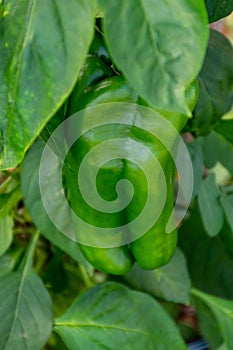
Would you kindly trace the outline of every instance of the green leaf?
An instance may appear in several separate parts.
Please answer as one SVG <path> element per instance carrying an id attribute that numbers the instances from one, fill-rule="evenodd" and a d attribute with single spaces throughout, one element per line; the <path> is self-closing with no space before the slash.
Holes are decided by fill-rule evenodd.
<path id="1" fill-rule="evenodd" d="M 232 331 L 233 325 L 233 301 L 226 300 L 210 295 L 204 293 L 198 290 L 194 289 L 192 293 L 195 298 L 199 299 L 207 305 L 214 318 L 218 325 L 219 332 L 223 338 L 224 342 L 229 349 L 232 349 L 233 339 L 233 335 Z"/>
<path id="2" fill-rule="evenodd" d="M 193 0 L 189 1 L 183 0 L 174 1 L 170 0 L 164 2 L 145 0 L 120 0 L 116 1 L 102 0 L 100 3 L 104 12 L 104 29 L 105 37 L 114 61 L 118 67 L 122 71 L 133 87 L 146 101 L 154 107 L 164 110 L 185 113 L 190 113 L 185 101 L 185 90 L 198 74 L 204 58 L 208 39 L 208 20 L 204 2 Z"/>
<path id="3" fill-rule="evenodd" d="M 0 256 L 4 254 L 9 247 L 12 241 L 13 237 L 13 228 L 14 222 L 12 217 L 11 216 L 7 216 L 5 217 L 0 217 Z"/>
<path id="4" fill-rule="evenodd" d="M 203 138 L 200 137 L 189 143 L 186 143 L 186 146 L 189 152 L 191 159 L 193 168 L 194 178 L 194 184 L 193 189 L 192 198 L 195 198 L 199 191 L 202 182 L 203 174 L 203 166 L 204 168 L 203 161 L 203 153 L 202 148 Z"/>
<path id="5" fill-rule="evenodd" d="M 233 10 L 233 0 L 205 0 L 206 6 L 208 12 L 209 22 L 214 22 L 230 14 Z"/>
<path id="6" fill-rule="evenodd" d="M 193 286 L 204 291 L 204 292 L 213 294 L 228 299 L 233 299 L 233 262 L 228 254 L 220 236 L 220 235 L 211 239 L 205 232 L 199 212 L 196 207 L 185 221 L 179 230 L 179 246 L 185 254 L 191 279 Z"/>
<path id="7" fill-rule="evenodd" d="M 55 321 L 55 331 L 59 334 L 69 350 L 103 349 L 116 350 L 124 348 L 139 350 L 143 349 L 152 350 L 156 349 L 160 350 L 176 350 L 187 349 L 173 322 L 159 304 L 149 296 L 139 292 L 133 291 L 122 285 L 108 282 L 110 283 L 101 284 L 89 290 L 77 299 L 66 313 Z"/>
<path id="8" fill-rule="evenodd" d="M 211 173 L 202 183 L 200 189 L 198 196 L 198 203 L 200 211 L 204 226 L 206 231 L 210 237 L 216 236 L 220 231 L 223 225 L 224 221 L 224 216 L 223 212 L 222 207 L 219 200 L 220 194 L 219 188 L 217 187 L 215 179 L 215 175 Z"/>
<path id="9" fill-rule="evenodd" d="M 32 266 L 33 254 L 37 238 L 38 237 L 34 237 L 23 264 L 19 270 L 11 273 L 0 280 L 0 298 L 3 302 L 0 309 L 0 336 L 1 340 L 0 347 L 1 350 L 13 350 L 11 349 L 24 350 L 29 349 L 40 350 L 47 341 L 52 330 L 52 303 L 49 295 L 41 280 L 33 271 Z"/>
<path id="10" fill-rule="evenodd" d="M 69 100 L 66 101 L 66 102 L 49 121 L 45 126 L 40 135 L 40 138 L 46 143 L 52 135 L 53 133 L 56 129 L 64 120 L 66 116 L 67 105 Z"/>
<path id="11" fill-rule="evenodd" d="M 8 274 L 12 271 L 15 266 L 16 262 L 16 260 L 15 256 L 11 253 L 5 253 L 5 254 L 0 256 L 0 279 L 4 276 Z"/>
<path id="12" fill-rule="evenodd" d="M 233 49 L 229 40 L 222 34 L 215 30 L 211 30 L 206 56 L 198 79 L 199 83 L 199 96 L 197 104 L 194 111 L 194 116 L 190 123 L 193 130 L 198 132 L 198 134 L 208 134 L 213 126 L 217 123 L 222 116 L 230 110 L 233 102 Z"/>
<path id="13" fill-rule="evenodd" d="M 22 168 L 21 178 L 22 190 L 26 207 L 33 220 L 34 223 L 43 235 L 50 241 L 71 256 L 75 260 L 81 263 L 91 272 L 92 268 L 91 266 L 84 257 L 81 252 L 78 244 L 70 239 L 58 230 L 56 226 L 51 222 L 43 205 L 39 185 L 39 171 L 40 161 L 44 147 L 43 141 L 38 141 L 32 146 L 24 160 Z M 70 225 L 72 221 L 70 212 L 66 212 L 63 207 L 63 203 L 57 195 L 56 200 L 53 199 L 53 208 L 59 218 L 63 223 L 64 227 Z M 59 162 L 56 167 L 52 169 L 51 173 L 48 173 L 48 180 L 52 178 L 55 180 L 58 175 L 61 165 Z M 51 180 L 49 186 L 51 186 Z"/>
<path id="14" fill-rule="evenodd" d="M 18 2 L 10 0 L 1 4 L 3 14 L 0 20 L 0 52 L 1 62 L 0 79 L 1 83 L 0 96 L 1 115 L 0 120 L 0 143 L 2 151 L 2 157 L 0 164 L 2 169 L 16 166 L 22 159 L 25 152 L 42 129 L 45 124 L 61 105 L 68 96 L 74 85 L 93 36 L 95 9 L 95 0 L 70 0 L 66 3 L 62 0 L 48 0 L 44 1 L 22 0 Z"/>
<path id="15" fill-rule="evenodd" d="M 185 257 L 181 250 L 177 248 L 177 250 L 169 264 L 155 270 L 147 271 L 142 269 L 137 265 L 135 265 L 132 271 L 125 276 L 125 280 L 134 288 L 148 293 L 155 296 L 172 302 L 186 304 L 189 302 L 190 284 L 190 280 Z"/>
<path id="16" fill-rule="evenodd" d="M 0 193 L 0 217 L 4 217 L 8 215 L 8 214 L 20 199 L 22 195 L 20 189 L 18 185 L 17 187 L 12 190 L 12 191 L 5 193 Z"/>
<path id="17" fill-rule="evenodd" d="M 205 87 L 207 91 L 212 104 L 214 122 L 220 117 L 231 109 L 233 101 L 233 48 L 231 42 L 222 34 L 218 31 L 214 30 L 210 30 L 210 36 L 206 56 L 202 69 L 200 73 L 200 77 L 204 83 Z"/>
<path id="18" fill-rule="evenodd" d="M 199 135 L 208 135 L 214 126 L 219 122 L 220 118 L 230 110 L 233 102 L 233 49 L 229 40 L 222 34 L 215 30 L 211 30 L 208 46 L 205 59 L 200 73 L 198 78 L 199 88 L 199 95 L 196 107 L 193 113 L 193 117 L 190 121 L 191 130 L 195 132 Z"/>
<path id="19" fill-rule="evenodd" d="M 228 142 L 233 145 L 233 120 L 231 119 L 227 119 L 229 120 L 221 120 L 221 121 L 217 126 L 216 124 L 215 130 L 218 134 L 223 136 L 227 142 L 228 140 Z"/>
<path id="20" fill-rule="evenodd" d="M 211 168 L 217 163 L 215 162 L 220 162 L 223 166 L 229 170 L 232 175 L 233 173 L 233 145 L 227 136 L 218 132 L 218 130 L 214 130 L 205 138 L 203 144 L 203 148 L 204 162 L 207 168 Z M 230 123 L 229 126 L 230 128 Z"/>
<path id="21" fill-rule="evenodd" d="M 211 349 L 218 349 L 218 348 L 223 342 L 222 336 L 221 336 L 218 324 L 211 311 L 207 304 L 205 304 L 202 300 L 195 298 L 193 298 L 193 303 L 195 304 L 195 308 L 197 313 L 199 328 L 202 335 L 208 342 L 209 346 L 210 344 Z"/>
<path id="22" fill-rule="evenodd" d="M 222 194 L 220 200 L 228 223 L 230 227 L 232 232 L 233 232 L 233 195 L 230 195 L 228 196 L 224 194 Z"/>

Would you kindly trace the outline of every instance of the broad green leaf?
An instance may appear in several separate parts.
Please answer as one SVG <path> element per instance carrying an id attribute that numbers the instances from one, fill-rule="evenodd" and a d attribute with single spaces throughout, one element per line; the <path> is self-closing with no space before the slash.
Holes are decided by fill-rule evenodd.
<path id="1" fill-rule="evenodd" d="M 200 189 L 198 196 L 198 203 L 203 223 L 206 231 L 210 237 L 216 236 L 220 231 L 223 225 L 224 221 L 224 216 L 222 207 L 220 203 L 220 193 L 219 189 L 216 184 L 215 175 L 211 173 L 201 184 Z"/>
<path id="2" fill-rule="evenodd" d="M 22 168 L 21 180 L 22 186 L 22 190 L 26 207 L 33 220 L 34 223 L 43 235 L 50 241 L 71 256 L 75 260 L 83 264 L 91 273 L 92 269 L 91 266 L 83 256 L 79 248 L 78 244 L 67 237 L 57 229 L 57 228 L 50 220 L 43 205 L 40 192 L 39 183 L 39 169 L 40 161 L 44 147 L 43 141 L 38 141 L 32 146 L 24 160 Z M 71 224 L 71 213 L 64 210 L 63 206 L 63 202 L 59 200 L 59 195 L 55 198 L 52 198 L 54 210 L 65 227 Z M 53 178 L 55 180 L 59 173 L 60 163 L 58 163 L 56 168 L 52 169 L 52 173 L 48 173 L 48 179 Z"/>
<path id="3" fill-rule="evenodd" d="M 185 102 L 185 90 L 198 74 L 201 68 L 205 54 L 208 38 L 208 20 L 204 1 L 189 0 L 168 1 L 134 0 L 120 0 L 116 1 L 106 0 L 101 0 L 100 4 L 104 12 L 104 29 L 105 37 L 114 61 L 118 67 L 122 71 L 133 87 L 146 101 L 154 107 L 162 110 L 186 113 L 190 112 Z"/>
<path id="4" fill-rule="evenodd" d="M 0 257 L 0 278 L 8 274 L 12 271 L 15 266 L 16 260 L 13 254 L 7 253 L 6 253 L 1 256 Z"/>
<path id="5" fill-rule="evenodd" d="M 233 102 L 233 48 L 229 40 L 222 34 L 215 30 L 211 30 L 207 51 L 203 66 L 198 78 L 199 84 L 199 96 L 197 104 L 195 108 L 193 117 L 190 121 L 191 129 L 199 134 L 208 134 L 213 126 L 217 123 L 222 116 L 230 110 Z"/>
<path id="6" fill-rule="evenodd" d="M 221 121 L 215 128 L 215 130 L 218 134 L 223 136 L 229 143 L 233 145 L 233 120 L 231 119 L 227 119 L 229 120 L 221 120 Z"/>
<path id="7" fill-rule="evenodd" d="M 55 130 L 64 120 L 66 116 L 66 114 L 67 104 L 69 100 L 67 100 L 67 101 L 58 111 L 49 121 L 45 126 L 40 135 L 41 139 L 46 143 L 48 141 L 52 134 Z"/>
<path id="8" fill-rule="evenodd" d="M 228 223 L 233 233 L 233 195 L 229 195 L 229 196 L 222 194 L 220 200 Z"/>
<path id="9" fill-rule="evenodd" d="M 229 256 L 223 243 L 220 236 L 212 238 L 206 235 L 200 215 L 197 209 L 195 208 L 184 222 L 179 231 L 179 246 L 185 254 L 191 279 L 193 286 L 202 290 L 207 293 L 210 293 L 228 299 L 233 299 L 233 261 Z"/>
<path id="10" fill-rule="evenodd" d="M 69 350 L 82 350 L 91 349 L 95 350 L 106 349 L 112 350 L 125 349 L 130 349 L 139 350 L 143 349 L 152 350 L 169 350 L 173 349 L 176 350 L 187 349 L 173 322 L 159 304 L 149 296 L 139 292 L 133 291 L 122 285 L 110 282 L 103 284 L 97 285 L 75 300 L 70 309 L 61 317 L 55 321 L 55 332 L 59 334 Z"/>
<path id="11" fill-rule="evenodd" d="M 53 138 L 53 133 L 59 126 L 61 124 L 64 122 L 66 115 L 67 107 L 69 99 L 67 101 L 59 110 L 49 121 L 45 126 L 40 135 L 40 139 L 44 142 L 45 146 L 49 139 L 50 145 L 51 147 L 58 157 L 59 159 L 62 158 L 60 151 L 61 153 L 61 151 L 59 143 L 63 140 L 63 147 L 66 147 L 65 139 L 63 134 L 64 130 L 61 128 L 57 130 L 61 130 L 60 138 L 57 134 L 55 138 L 54 136 Z M 57 136 L 59 141 L 57 141 Z"/>
<path id="12" fill-rule="evenodd" d="M 0 257 L 0 278 L 10 273 L 15 268 L 18 263 L 19 260 L 24 252 L 24 248 L 23 247 L 19 247 L 15 250 L 16 249 L 13 249 L 8 252 L 7 252 L 1 256 Z"/>
<path id="13" fill-rule="evenodd" d="M 19 186 L 9 192 L 4 193 L 0 193 L 0 217 L 4 217 L 8 215 L 8 214 L 14 206 L 20 199 L 22 195 L 21 196 L 21 192 Z"/>
<path id="14" fill-rule="evenodd" d="M 209 345 L 210 345 L 211 349 L 218 349 L 218 348 L 223 342 L 222 336 L 221 336 L 218 325 L 210 309 L 207 304 L 206 304 L 201 300 L 196 298 L 192 298 L 193 303 L 194 303 L 198 318 L 198 322 L 201 334 L 207 340 Z"/>
<path id="15" fill-rule="evenodd" d="M 189 143 L 186 143 L 186 146 L 189 152 L 192 162 L 194 178 L 194 184 L 193 189 L 192 198 L 195 198 L 199 191 L 202 182 L 203 174 L 203 166 L 204 168 L 203 159 L 203 153 L 202 148 L 203 138 L 200 137 Z"/>
<path id="16" fill-rule="evenodd" d="M 205 0 L 207 10 L 209 19 L 210 22 L 214 22 L 230 14 L 233 10 L 233 0 Z"/>
<path id="17" fill-rule="evenodd" d="M 185 257 L 179 248 L 177 250 L 169 264 L 155 270 L 147 271 L 142 269 L 136 264 L 132 271 L 125 276 L 125 280 L 134 288 L 148 293 L 160 298 L 177 303 L 181 303 L 186 304 L 189 302 L 190 284 L 190 280 Z"/>
<path id="18" fill-rule="evenodd" d="M 2 17 L 0 17 L 0 52 L 1 62 L 0 79 L 1 83 L 0 92 L 0 104 L 1 108 L 0 125 L 0 143 L 2 151 L 0 166 L 3 169 L 16 166 L 22 159 L 25 152 L 50 118 L 62 104 L 72 90 L 91 41 L 94 27 L 95 5 L 95 0 L 71 0 L 67 1 L 59 0 L 43 0 L 39 1 L 27 0 L 16 1 L 1 2 Z"/>
<path id="19" fill-rule="evenodd" d="M 225 345 L 227 344 L 223 344 L 216 350 L 229 350 L 229 348 Z"/>
<path id="20" fill-rule="evenodd" d="M 214 130 L 205 138 L 203 144 L 203 148 L 204 162 L 207 168 L 211 168 L 217 163 L 215 162 L 220 162 L 223 166 L 229 170 L 232 175 L 233 173 L 233 144 L 229 140 L 228 136 L 226 136 L 223 134 L 218 132 L 218 130 Z M 229 122 L 229 126 L 230 128 L 230 124 Z"/>
<path id="21" fill-rule="evenodd" d="M 19 270 L 11 273 L 0 280 L 0 298 L 2 301 L 0 311 L 0 350 L 13 350 L 11 349 L 24 350 L 29 349 L 40 350 L 47 341 L 52 330 L 52 303 L 48 293 L 40 278 L 34 272 L 32 268 L 33 254 L 37 237 L 35 237 L 28 251 L 23 264 Z"/>
<path id="22" fill-rule="evenodd" d="M 194 289 L 192 293 L 195 299 L 199 299 L 207 305 L 215 320 L 218 326 L 219 332 L 223 338 L 224 342 L 229 349 L 232 349 L 233 339 L 233 334 L 232 330 L 233 326 L 233 301 L 223 299 L 210 295 L 204 293 L 198 290 Z"/>
<path id="23" fill-rule="evenodd" d="M 9 247 L 12 241 L 13 237 L 13 226 L 14 224 L 13 219 L 11 216 L 7 216 L 5 217 L 0 217 L 0 256 L 4 254 Z"/>

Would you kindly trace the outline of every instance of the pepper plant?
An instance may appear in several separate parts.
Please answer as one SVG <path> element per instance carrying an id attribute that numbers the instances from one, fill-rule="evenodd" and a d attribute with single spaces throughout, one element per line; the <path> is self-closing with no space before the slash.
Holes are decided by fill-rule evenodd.
<path id="1" fill-rule="evenodd" d="M 0 350 L 37 350 L 46 349 L 69 350 L 118 349 L 179 350 L 188 348 L 190 342 L 203 338 L 213 350 L 233 349 L 233 121 L 231 110 L 233 102 L 233 47 L 225 35 L 211 28 L 210 24 L 226 17 L 233 11 L 233 1 L 193 0 L 162 1 L 154 0 L 0 0 L 0 289 Z"/>

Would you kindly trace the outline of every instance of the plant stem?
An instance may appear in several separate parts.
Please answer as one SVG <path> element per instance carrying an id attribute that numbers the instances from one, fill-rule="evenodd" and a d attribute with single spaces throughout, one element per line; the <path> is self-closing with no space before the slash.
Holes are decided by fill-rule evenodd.
<path id="1" fill-rule="evenodd" d="M 90 288 L 94 286 L 94 284 L 91 280 L 90 277 L 87 272 L 85 268 L 80 264 L 79 265 L 79 269 L 82 279 L 84 283 L 87 288 Z"/>

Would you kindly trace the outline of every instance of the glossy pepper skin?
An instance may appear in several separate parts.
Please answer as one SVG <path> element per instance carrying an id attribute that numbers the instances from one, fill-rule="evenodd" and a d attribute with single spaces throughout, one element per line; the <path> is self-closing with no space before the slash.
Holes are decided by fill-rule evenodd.
<path id="1" fill-rule="evenodd" d="M 85 220 L 86 217 L 88 222 L 94 225 L 105 227 L 115 227 L 122 223 L 124 219 L 125 213 L 116 213 L 115 215 L 111 213 L 101 214 L 89 207 L 82 198 L 77 183 L 77 174 L 84 155 L 95 146 L 107 139 L 111 138 L 111 134 L 114 138 L 117 132 L 120 137 L 123 133 L 127 133 L 127 130 L 121 127 L 113 129 L 111 125 L 109 125 L 94 132 L 89 132 L 80 139 L 72 148 L 70 153 L 69 164 L 70 171 L 66 171 L 67 188 L 70 189 L 69 198 L 72 209 Z M 118 275 L 123 275 L 130 271 L 134 262 L 132 255 L 127 245 L 111 248 L 101 248 L 91 247 L 80 244 L 81 250 L 90 263 L 98 269 L 109 274 Z M 92 105 L 108 102 L 122 101 L 135 103 L 137 99 L 137 95 L 123 78 L 119 76 L 115 76 L 104 80 L 97 84 L 89 90 L 84 91 L 80 99 L 79 110 Z M 99 177 L 98 185 L 101 190 L 101 194 L 105 199 L 110 201 L 114 200 L 116 195 L 115 190 L 115 185 L 122 177 L 123 163 L 121 159 L 117 159 L 108 163 L 101 169 L 101 173 Z M 92 176 L 91 165 L 89 175 Z"/>
<path id="2" fill-rule="evenodd" d="M 106 47 L 103 40 L 103 37 L 99 29 L 96 29 L 94 38 L 89 51 L 92 54 L 94 54 L 98 56 L 105 64 L 109 65 L 113 64 L 112 63 L 110 56 Z"/>
<path id="3" fill-rule="evenodd" d="M 154 269 L 166 264 L 170 261 L 176 248 L 177 242 L 177 231 L 176 229 L 170 233 L 167 233 L 167 225 L 170 218 L 171 217 L 174 204 L 174 192 L 175 170 L 174 164 L 168 151 L 163 146 L 159 147 L 159 142 L 154 140 L 147 140 L 146 134 L 142 139 L 153 151 L 163 168 L 166 179 L 167 194 L 164 209 L 158 220 L 151 229 L 138 239 L 131 243 L 131 249 L 134 257 L 140 267 L 144 269 Z M 181 131 L 187 122 L 188 116 L 165 111 L 158 111 L 171 122 L 178 132 L 182 132 Z M 191 111 L 194 109 L 198 98 L 198 85 L 196 80 L 190 84 L 186 90 L 185 95 L 187 105 Z M 159 179 L 158 181 L 158 185 L 155 204 L 160 201 L 161 192 L 159 188 Z M 154 175 L 155 181 L 158 176 L 155 171 Z"/>
<path id="4" fill-rule="evenodd" d="M 69 158 L 70 171 L 66 173 L 67 184 L 70 190 L 68 196 L 73 210 L 83 219 L 94 225 L 104 227 L 118 227 L 131 221 L 140 214 L 146 201 L 148 189 L 146 179 L 139 167 L 127 160 L 127 155 L 134 152 L 134 141 L 142 144 L 154 154 L 164 170 L 167 192 L 164 209 L 156 223 L 141 237 L 131 242 L 130 246 L 126 245 L 114 248 L 96 248 L 80 244 L 81 250 L 90 263 L 98 269 L 109 274 L 122 275 L 126 274 L 132 267 L 135 259 L 140 266 L 145 269 L 154 269 L 168 263 L 176 249 L 177 241 L 177 230 L 167 234 L 166 229 L 168 221 L 172 213 L 174 200 L 174 184 L 175 168 L 168 150 L 156 139 L 141 129 L 135 127 L 133 118 L 129 127 L 122 125 L 108 125 L 87 133 L 71 148 Z M 116 191 L 115 187 L 118 181 L 124 178 L 130 181 L 135 189 L 133 198 L 126 209 L 113 213 L 99 213 L 88 206 L 82 198 L 77 183 L 77 174 L 83 158 L 92 148 L 106 140 L 121 137 L 125 156 L 124 159 L 115 159 L 105 164 L 100 170 L 96 185 L 101 195 L 105 200 L 112 201 L 116 198 Z M 83 89 L 83 93 L 78 96 L 78 102 L 76 112 L 87 107 L 103 103 L 114 102 L 142 103 L 135 92 L 121 76 L 114 76 L 105 79 L 87 89 Z M 164 112 L 162 114 L 172 121 L 177 130 L 181 131 L 187 120 L 187 116 Z M 160 173 L 155 169 L 153 174 L 155 183 L 153 188 L 155 201 L 155 207 L 159 204 L 163 195 L 160 188 Z M 190 109 L 194 108 L 197 96 L 196 83 L 194 83 L 187 89 L 186 98 Z M 135 152 L 135 159 L 150 167 L 149 161 L 143 153 Z M 89 164 L 90 168 L 89 174 L 91 178 L 93 165 Z M 133 237 L 138 233 L 132 231 L 128 233 Z M 75 130 L 68 130 L 67 132 L 75 132 Z M 128 193 L 123 194 L 126 198 Z"/>
<path id="5" fill-rule="evenodd" d="M 144 135 L 143 138 L 140 132 L 134 131 L 132 137 L 135 138 L 140 142 L 144 142 L 149 149 L 154 153 L 161 165 L 166 179 L 166 187 L 167 191 L 165 203 L 161 214 L 151 229 L 150 229 L 139 238 L 133 241 L 130 246 L 134 257 L 140 267 L 144 269 L 154 269 L 166 264 L 170 261 L 176 248 L 177 242 L 177 229 L 168 234 L 166 230 L 169 219 L 172 214 L 174 203 L 174 184 L 175 168 L 168 151 L 156 140 L 151 140 Z M 153 173 L 155 183 L 154 190 L 154 211 L 160 206 L 163 196 L 163 189 L 161 189 L 161 183 L 159 170 L 157 167 Z M 133 169 L 130 166 L 127 170 L 127 179 L 131 180 L 132 177 L 136 177 L 137 185 L 140 189 L 138 196 L 138 202 L 136 197 L 135 199 L 138 204 L 142 194 L 147 195 L 147 188 L 145 183 L 142 183 Z M 130 220 L 134 215 L 134 210 L 138 207 L 136 203 L 135 207 L 129 208 L 128 217 Z M 143 154 L 138 154 L 136 159 L 146 162 L 143 158 Z"/>
<path id="6" fill-rule="evenodd" d="M 93 54 L 89 54 L 86 58 L 85 62 L 81 70 L 78 81 L 69 99 L 68 104 L 67 115 L 71 115 L 79 110 L 80 97 L 88 91 L 88 89 L 104 79 L 113 75 L 113 71 L 109 67 L 105 65 L 99 57 Z"/>

